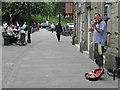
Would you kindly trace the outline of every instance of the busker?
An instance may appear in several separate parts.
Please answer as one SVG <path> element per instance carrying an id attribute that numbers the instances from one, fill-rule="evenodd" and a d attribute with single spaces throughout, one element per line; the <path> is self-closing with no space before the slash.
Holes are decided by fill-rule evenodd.
<path id="1" fill-rule="evenodd" d="M 94 57 L 95 61 L 98 66 L 98 68 L 104 68 L 103 65 L 103 52 L 105 44 L 107 37 L 106 22 L 103 20 L 102 19 L 101 15 L 99 13 L 95 13 L 94 16 L 94 23 L 90 25 L 88 29 L 90 30 L 88 31 L 93 31 L 93 35 L 94 49 Z"/>

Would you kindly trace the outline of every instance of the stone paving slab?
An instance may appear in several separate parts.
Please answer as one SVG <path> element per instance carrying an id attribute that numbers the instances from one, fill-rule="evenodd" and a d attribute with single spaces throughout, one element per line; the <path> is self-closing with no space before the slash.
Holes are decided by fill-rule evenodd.
<path id="1" fill-rule="evenodd" d="M 89 81 L 85 79 L 84 74 L 87 72 L 92 70 L 96 68 L 96 64 L 91 60 L 89 58 L 87 54 L 83 54 L 79 52 L 79 49 L 75 46 L 72 45 L 71 40 L 72 40 L 70 36 L 66 37 L 65 36 L 61 36 L 61 42 L 57 41 L 55 32 L 53 33 L 49 32 L 44 29 L 39 30 L 41 31 L 36 32 L 31 35 L 32 43 L 27 45 L 28 46 L 3 46 L 3 78 L 5 75 L 4 81 L 3 79 L 4 84 L 3 87 L 8 88 L 118 88 L 118 80 L 113 81 L 111 76 L 110 78 L 106 73 L 103 75 L 103 79 L 98 81 Z M 11 69 L 9 68 L 12 67 Z"/>

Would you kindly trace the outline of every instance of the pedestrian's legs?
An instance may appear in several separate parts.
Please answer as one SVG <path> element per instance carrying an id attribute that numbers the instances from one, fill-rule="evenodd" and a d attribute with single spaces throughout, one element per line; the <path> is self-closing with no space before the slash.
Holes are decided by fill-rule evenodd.
<path id="1" fill-rule="evenodd" d="M 58 39 L 60 42 L 60 33 L 59 35 L 59 39 Z"/>
<path id="2" fill-rule="evenodd" d="M 57 34 L 57 38 L 59 42 L 60 40 L 60 34 Z"/>
<path id="3" fill-rule="evenodd" d="M 52 32 L 53 34 L 53 30 L 52 28 Z"/>
<path id="4" fill-rule="evenodd" d="M 94 45 L 94 55 L 95 61 L 99 68 L 103 68 L 103 52 L 104 47 L 102 45 L 102 54 L 100 55 L 99 56 L 98 49 L 98 44 L 96 42 Z"/>
<path id="5" fill-rule="evenodd" d="M 17 37 L 16 39 L 13 35 L 12 38 L 12 43 L 15 43 L 17 41 Z"/>

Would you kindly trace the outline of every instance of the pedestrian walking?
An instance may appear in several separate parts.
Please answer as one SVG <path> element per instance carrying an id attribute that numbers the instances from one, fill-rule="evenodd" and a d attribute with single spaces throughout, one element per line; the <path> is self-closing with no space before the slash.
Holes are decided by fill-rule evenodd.
<path id="1" fill-rule="evenodd" d="M 93 31 L 93 35 L 94 49 L 94 55 L 95 61 L 98 66 L 98 68 L 103 68 L 103 54 L 105 43 L 107 39 L 107 33 L 106 26 L 106 22 L 103 20 L 102 19 L 101 15 L 99 13 L 95 13 L 94 16 L 94 23 L 90 25 L 89 30 L 89 31 Z"/>
<path id="2" fill-rule="evenodd" d="M 55 25 L 53 24 L 51 24 L 51 25 L 52 34 L 55 28 Z"/>
<path id="3" fill-rule="evenodd" d="M 60 23 L 56 25 L 55 30 L 56 28 L 56 33 L 58 41 L 59 43 L 60 41 L 60 35 L 62 31 L 62 27 Z"/>
<path id="4" fill-rule="evenodd" d="M 37 24 L 37 28 L 39 31 L 41 24 L 40 26 L 40 22 L 38 22 Z"/>

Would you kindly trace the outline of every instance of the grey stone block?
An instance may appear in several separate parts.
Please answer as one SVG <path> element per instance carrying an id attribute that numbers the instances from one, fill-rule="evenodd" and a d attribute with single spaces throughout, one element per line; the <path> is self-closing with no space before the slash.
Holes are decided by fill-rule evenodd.
<path id="1" fill-rule="evenodd" d="M 118 42 L 118 56 L 120 56 L 120 34 L 119 36 L 118 39 L 119 37 Z"/>
<path id="2" fill-rule="evenodd" d="M 108 5 L 107 10 L 107 16 L 110 17 L 111 17 L 111 5 Z"/>
<path id="3" fill-rule="evenodd" d="M 119 37 L 120 36 L 116 35 L 115 44 L 115 48 L 118 49 L 119 48 L 118 45 L 118 41 Z"/>
<path id="4" fill-rule="evenodd" d="M 111 18 L 107 24 L 107 32 L 108 32 L 112 33 L 112 27 Z"/>
<path id="5" fill-rule="evenodd" d="M 111 43 L 111 48 L 116 48 L 113 46 L 115 45 Z"/>
<path id="6" fill-rule="evenodd" d="M 119 47 L 118 52 L 119 57 L 120 55 L 120 10 L 118 11 L 119 15 L 119 17 L 118 24 L 119 22 L 118 26 L 118 30 L 119 34 L 118 39 L 118 49 Z M 120 9 L 120 2 L 119 0 L 118 8 Z"/>
<path id="7" fill-rule="evenodd" d="M 118 27 L 119 31 L 118 29 L 119 33 L 120 36 L 120 1 L 118 5 L 119 10 L 118 11 L 119 14 L 118 17 L 119 15 L 118 24 L 119 22 Z"/>
<path id="8" fill-rule="evenodd" d="M 90 44 L 89 57 L 90 59 L 94 60 L 94 52 L 93 43 L 90 43 Z"/>
<path id="9" fill-rule="evenodd" d="M 109 53 L 111 52 L 106 52 L 105 55 L 105 68 L 108 69 L 115 69 L 116 67 L 116 62 L 115 57 L 116 55 Z"/>
<path id="10" fill-rule="evenodd" d="M 119 32 L 119 27 L 118 29 L 119 23 L 117 16 L 115 18 L 115 22 L 114 26 L 115 30 L 114 29 L 115 33 L 117 33 Z"/>
<path id="11" fill-rule="evenodd" d="M 117 36 L 113 33 L 115 32 L 112 32 L 111 39 L 115 39 L 116 37 Z"/>

